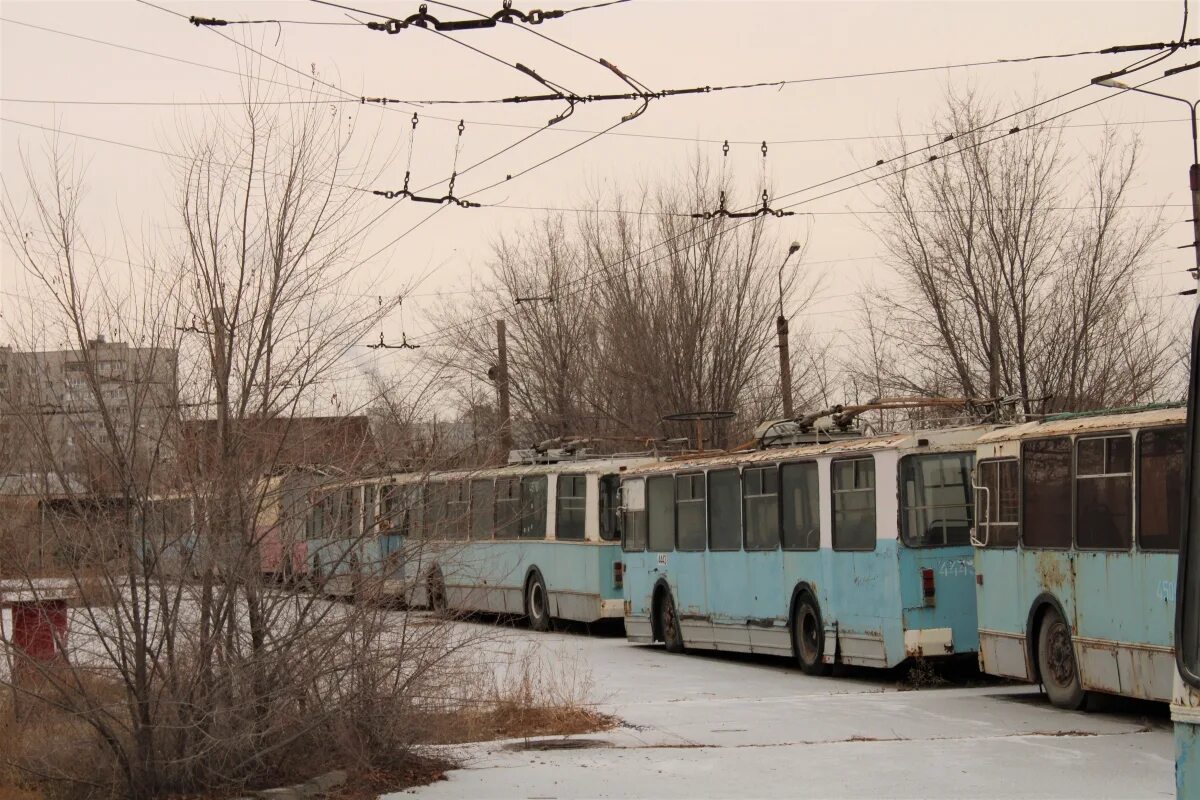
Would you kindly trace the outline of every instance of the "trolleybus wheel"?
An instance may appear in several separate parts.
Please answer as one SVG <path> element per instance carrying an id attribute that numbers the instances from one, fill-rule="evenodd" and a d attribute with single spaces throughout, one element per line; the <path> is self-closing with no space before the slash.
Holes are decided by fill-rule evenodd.
<path id="1" fill-rule="evenodd" d="M 529 623 L 532 629 L 541 632 L 549 631 L 551 620 L 549 609 L 548 594 L 542 577 L 539 572 L 535 572 L 527 583 L 526 592 L 526 610 Z"/>
<path id="2" fill-rule="evenodd" d="M 666 650 L 673 653 L 678 653 L 684 650 L 682 634 L 676 609 L 670 591 L 664 591 L 658 604 L 658 626 L 664 642 Z"/>
<path id="3" fill-rule="evenodd" d="M 823 652 L 824 636 L 823 625 L 816 602 L 809 594 L 803 594 L 800 598 L 793 616 L 793 641 L 797 660 L 801 670 L 807 675 L 826 675 L 829 671 L 829 665 L 823 662 Z"/>
<path id="4" fill-rule="evenodd" d="M 427 586 L 428 600 L 429 608 L 436 613 L 442 614 L 446 612 L 448 607 L 446 593 L 445 583 L 440 570 L 434 570 L 430 575 Z"/>
<path id="5" fill-rule="evenodd" d="M 1052 608 L 1046 611 L 1039 629 L 1037 649 L 1039 673 L 1049 699 L 1056 707 L 1078 711 L 1084 704 L 1087 695 L 1082 688 L 1073 648 L 1070 629 L 1058 611 Z"/>

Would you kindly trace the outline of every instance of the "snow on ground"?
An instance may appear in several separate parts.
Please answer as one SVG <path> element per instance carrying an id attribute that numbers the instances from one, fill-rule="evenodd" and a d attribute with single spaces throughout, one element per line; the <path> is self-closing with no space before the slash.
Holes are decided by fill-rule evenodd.
<path id="1" fill-rule="evenodd" d="M 533 632 L 514 628 L 489 644 L 488 660 L 530 647 L 544 649 L 547 662 L 571 670 L 587 665 L 601 710 L 617 715 L 626 725 L 616 730 L 579 737 L 599 741 L 606 746 L 577 750 L 513 751 L 500 742 L 476 745 L 458 754 L 465 757 L 464 768 L 449 773 L 449 780 L 390 797 L 475 798 L 919 797 L 923 798 L 1174 797 L 1173 746 L 1167 713 L 1156 706 L 1116 703 L 1109 713 L 1062 712 L 1047 705 L 1034 687 L 1008 685 L 898 691 L 894 676 L 866 672 L 851 678 L 814 678 L 803 675 L 784 660 L 723 656 L 671 655 L 657 647 L 627 644 L 622 638 Z"/>

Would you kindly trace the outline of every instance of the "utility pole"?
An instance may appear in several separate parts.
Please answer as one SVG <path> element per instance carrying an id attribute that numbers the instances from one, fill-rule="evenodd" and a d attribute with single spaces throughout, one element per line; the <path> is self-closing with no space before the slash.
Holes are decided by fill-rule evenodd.
<path id="1" fill-rule="evenodd" d="M 498 319 L 496 323 L 498 362 L 495 376 L 498 398 L 498 407 L 500 419 L 500 429 L 499 434 L 502 451 L 506 458 L 513 448 L 512 428 L 510 412 L 509 378 L 508 371 L 506 332 L 506 322 L 502 319 Z"/>
<path id="2" fill-rule="evenodd" d="M 791 419 L 794 415 L 792 397 L 789 340 L 789 326 L 787 318 L 782 314 L 777 317 L 776 325 L 778 340 L 783 409 L 784 418 Z"/>

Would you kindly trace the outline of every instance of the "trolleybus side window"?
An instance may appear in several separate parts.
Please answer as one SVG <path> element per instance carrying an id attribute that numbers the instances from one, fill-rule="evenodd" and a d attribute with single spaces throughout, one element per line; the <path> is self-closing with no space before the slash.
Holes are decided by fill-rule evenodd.
<path id="1" fill-rule="evenodd" d="M 463 479 L 446 484 L 447 490 L 447 504 L 444 537 L 450 539 L 467 539 L 470 524 L 469 505 L 469 483 Z"/>
<path id="2" fill-rule="evenodd" d="M 709 549 L 713 551 L 736 551 L 741 549 L 742 539 L 742 511 L 741 480 L 738 469 L 730 469 L 710 471 L 708 475 L 708 491 Z"/>
<path id="3" fill-rule="evenodd" d="M 306 517 L 306 536 L 310 539 L 316 539 L 323 538 L 326 526 L 325 515 L 325 500 L 314 493 L 310 497 L 310 507 Z"/>
<path id="4" fill-rule="evenodd" d="M 820 545 L 819 494 L 818 468 L 815 462 L 784 464 L 781 469 L 782 499 L 782 545 L 785 550 L 817 550 Z"/>
<path id="5" fill-rule="evenodd" d="M 646 548 L 646 524 L 645 483 L 643 479 L 633 479 L 621 483 L 621 502 L 624 513 L 623 531 L 624 535 L 623 550 L 630 552 L 643 552 Z"/>
<path id="6" fill-rule="evenodd" d="M 669 475 L 650 477 L 647 482 L 648 540 L 648 549 L 654 552 L 671 552 L 674 546 L 675 519 L 674 477 Z"/>
<path id="7" fill-rule="evenodd" d="M 1035 548 L 1069 548 L 1071 544 L 1071 498 L 1072 444 L 1068 437 L 1026 441 L 1022 446 L 1021 521 L 1022 545 Z"/>
<path id="8" fill-rule="evenodd" d="M 363 487 L 363 515 L 364 533 L 368 535 L 373 535 L 379 532 L 379 515 L 376 504 L 376 486 L 369 484 Z"/>
<path id="9" fill-rule="evenodd" d="M 447 502 L 447 488 L 444 482 L 433 482 L 426 484 L 424 493 L 426 500 L 423 524 L 424 535 L 433 539 L 439 539 L 444 537 Z"/>
<path id="10" fill-rule="evenodd" d="M 609 541 L 619 541 L 621 537 L 621 521 L 618 515 L 618 493 L 620 489 L 620 479 L 615 475 L 602 475 L 598 481 L 600 497 L 599 520 L 599 535 L 602 540 Z"/>
<path id="11" fill-rule="evenodd" d="M 495 507 L 493 492 L 493 482 L 489 479 L 476 479 L 470 483 L 470 506 L 471 510 L 470 539 L 483 540 L 490 539 L 493 535 Z"/>
<path id="12" fill-rule="evenodd" d="M 520 520 L 520 478 L 498 478 L 495 483 L 496 499 L 495 508 L 496 538 L 512 539 L 517 537 Z"/>
<path id="13" fill-rule="evenodd" d="M 704 551 L 706 546 L 706 527 L 705 482 L 703 473 L 676 476 L 676 549 L 682 551 Z"/>
<path id="14" fill-rule="evenodd" d="M 342 538 L 350 538 L 357 535 L 355 528 L 354 517 L 358 507 L 353 489 L 346 489 L 341 493 L 342 501 L 339 511 L 339 520 L 338 535 Z"/>
<path id="15" fill-rule="evenodd" d="M 380 522 L 379 526 L 381 532 L 390 533 L 395 532 L 400 526 L 399 489 L 394 483 L 380 488 Z"/>
<path id="16" fill-rule="evenodd" d="M 1106 549 L 1125 550 L 1131 548 L 1133 515 L 1132 438 L 1129 434 L 1113 436 L 1080 438 L 1076 440 L 1076 543 L 1080 549 Z"/>
<path id="17" fill-rule="evenodd" d="M 901 533 L 903 542 L 910 547 L 962 546 L 969 544 L 973 513 L 972 499 L 970 492 L 970 476 L 974 458 L 972 453 L 940 453 L 936 454 L 904 456 L 900 464 L 901 482 Z"/>
<path id="18" fill-rule="evenodd" d="M 1179 548 L 1179 538 L 1182 527 L 1182 494 L 1185 490 L 1183 479 L 1185 432 L 1183 427 L 1140 431 L 1138 439 L 1138 544 L 1140 549 L 1176 552 Z"/>
<path id="19" fill-rule="evenodd" d="M 546 535 L 547 489 L 548 480 L 546 476 L 531 476 L 522 478 L 520 488 L 520 504 L 521 512 L 519 534 L 520 538 L 539 539 L 544 539 Z"/>
<path id="20" fill-rule="evenodd" d="M 746 468 L 743 473 L 743 488 L 745 527 L 745 550 L 774 550 L 780 546 L 779 517 L 779 474 L 776 466 L 761 468 Z"/>
<path id="21" fill-rule="evenodd" d="M 404 533 L 413 537 L 420 537 L 424 535 L 424 505 L 425 487 L 421 485 L 411 485 L 404 488 L 405 509 L 404 514 Z"/>
<path id="22" fill-rule="evenodd" d="M 833 515 L 832 543 L 835 550 L 874 550 L 876 537 L 876 510 L 875 471 L 873 457 L 868 457 L 835 461 L 831 464 Z"/>
<path id="23" fill-rule="evenodd" d="M 988 547 L 1015 547 L 1018 539 L 1019 519 L 1018 485 L 1019 479 L 1019 462 L 1015 459 L 981 461 L 977 468 L 977 484 L 982 487 L 976 494 L 976 520 L 979 531 L 976 537 Z"/>
<path id="24" fill-rule="evenodd" d="M 556 518 L 556 539 L 565 540 L 583 540 L 585 536 L 586 476 L 560 475 L 557 479 Z"/>

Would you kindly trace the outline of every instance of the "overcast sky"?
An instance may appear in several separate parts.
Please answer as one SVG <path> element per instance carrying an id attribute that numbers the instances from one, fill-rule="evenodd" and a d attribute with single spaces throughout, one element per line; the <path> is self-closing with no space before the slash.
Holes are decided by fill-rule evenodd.
<path id="1" fill-rule="evenodd" d="M 666 2 L 635 0 L 546 21 L 535 30 L 616 65 L 653 89 L 809 78 L 1098 49 L 1117 44 L 1174 40 L 1180 33 L 1183 2 Z M 0 7 L 1 93 L 0 172 L 19 202 L 20 149 L 43 149 L 47 132 L 21 122 L 97 138 L 64 137 L 88 163 L 89 232 L 117 259 L 125 258 L 121 230 L 140 240 L 170 232 L 174 186 L 169 157 L 115 143 L 167 151 L 178 148 L 179 131 L 200 128 L 214 107 L 176 104 L 239 99 L 238 76 L 160 56 L 236 71 L 245 68 L 244 51 L 209 30 L 195 28 L 178 16 L 133 2 L 6 2 Z M 777 194 L 793 191 L 875 162 L 883 144 L 874 137 L 927 130 L 948 85 L 971 86 L 1001 102 L 1023 103 L 1072 89 L 1134 60 L 1127 56 L 1093 56 L 829 81 L 656 100 L 642 117 L 534 171 L 472 198 L 486 204 L 578 208 L 596 186 L 623 189 L 672 175 L 698 154 L 719 161 L 721 139 L 735 141 L 728 164 L 747 180 L 730 205 L 748 205 L 755 198 L 762 160 L 757 141 L 769 141 L 768 177 Z M 218 29 L 351 93 L 406 98 L 477 98 L 541 92 L 536 82 L 435 34 L 411 28 L 393 36 L 352 25 L 249 25 Z M 1070 116 L 1065 142 L 1075 158 L 1096 145 L 1104 121 L 1143 138 L 1145 157 L 1132 203 L 1165 205 L 1170 230 L 1142 286 L 1176 315 L 1187 314 L 1190 301 L 1163 296 L 1189 286 L 1190 236 L 1187 178 L 1191 139 L 1182 104 L 1090 87 L 1043 110 L 1047 116 L 1110 94 L 1109 99 Z M 428 327 L 421 308 L 485 272 L 491 242 L 534 221 L 534 210 L 447 208 L 372 259 L 381 283 L 362 287 L 363 295 L 389 294 L 428 274 L 405 304 L 405 333 L 416 341 Z M 866 186 L 799 206 L 812 214 L 770 221 L 784 245 L 808 229 L 811 241 L 804 269 L 827 275 L 820 297 L 807 320 L 822 336 L 843 337 L 855 327 L 850 294 L 866 283 L 885 286 L 892 277 L 867 224 L 877 196 Z M 422 113 L 412 167 L 417 186 L 445 177 L 452 162 L 456 119 L 466 118 L 459 164 L 472 162 L 530 133 L 558 109 L 547 104 L 432 107 Z M 622 90 L 622 84 L 602 68 L 513 26 L 457 34 L 458 38 L 505 60 L 522 63 L 579 94 Z M 457 181 L 456 195 L 475 191 L 588 138 L 637 106 L 631 102 L 582 105 L 570 119 Z M 185 15 L 352 22 L 342 11 L 310 2 L 226 2 L 165 0 L 160 5 Z M 339 108 L 398 155 L 385 169 L 385 189 L 403 183 L 411 108 L 348 105 Z M 363 242 L 360 255 L 369 256 L 428 216 L 432 207 L 396 202 Z M 33 308 L 7 251 L 0 267 L 0 309 L 11 323 Z M 346 5 L 401 17 L 416 12 L 417 2 L 351 0 Z M 1158 91 L 1197 97 L 1200 70 L 1156 83 Z M 360 352 L 367 362 L 413 358 L 411 352 Z M 137 53 L 28 26 L 38 26 L 157 54 Z M 473 9 L 492 14 L 500 3 L 460 0 Z M 587 3 L 538 0 L 543 10 Z M 1195 50 L 1176 55 L 1165 67 L 1195 60 Z M 1188 35 L 1200 32 L 1200 8 L 1194 8 Z M 464 14 L 431 5 L 431 13 L 454 19 Z M 513 0 L 514 8 L 531 10 L 528 0 Z M 114 274 L 132 269 L 114 260 Z"/>

